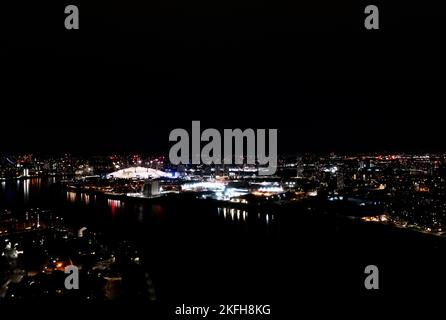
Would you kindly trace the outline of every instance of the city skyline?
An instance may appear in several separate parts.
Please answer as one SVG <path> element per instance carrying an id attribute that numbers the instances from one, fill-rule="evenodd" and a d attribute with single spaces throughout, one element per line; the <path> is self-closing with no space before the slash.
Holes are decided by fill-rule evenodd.
<path id="1" fill-rule="evenodd" d="M 282 281 L 303 283 L 295 274 L 297 270 L 305 272 L 309 279 L 304 285 L 308 289 L 314 288 L 314 281 L 325 281 L 313 264 L 300 266 L 289 260 L 284 271 L 284 265 L 275 263 L 274 256 L 278 251 L 283 259 L 288 259 L 285 253 L 298 248 L 319 264 L 341 256 L 336 265 L 340 277 L 325 283 L 342 281 L 350 289 L 346 294 L 357 292 L 357 272 L 351 272 L 352 268 L 363 268 L 362 259 L 352 259 L 359 253 L 378 261 L 386 260 L 379 267 L 397 276 L 388 263 L 398 269 L 412 255 L 407 255 L 405 241 L 411 242 L 410 253 L 424 252 L 444 246 L 446 242 L 446 205 L 444 199 L 446 192 L 446 154 L 370 154 L 344 155 L 331 153 L 326 155 L 310 154 L 279 158 L 277 172 L 271 176 L 261 176 L 253 164 L 211 165 L 198 164 L 173 166 L 165 156 L 130 154 L 88 157 L 67 155 L 44 157 L 27 154 L 0 158 L 0 239 L 4 239 L 4 245 L 0 245 L 0 280 L 3 284 L 0 290 L 0 302 L 53 301 L 57 300 L 96 303 L 107 301 L 125 301 L 134 296 L 138 301 L 170 303 L 176 298 L 184 299 L 192 294 L 197 300 L 206 297 L 220 298 L 228 296 L 270 298 Z M 81 288 L 77 293 L 63 288 L 64 267 L 71 265 L 80 266 Z M 209 236 L 212 240 L 216 255 L 207 253 L 207 263 L 213 267 L 204 269 L 201 258 L 182 260 L 188 250 L 206 250 L 203 240 Z M 384 293 L 400 292 L 399 282 L 387 282 Z M 433 264 L 425 264 L 405 271 L 419 275 Z M 220 251 L 229 249 L 234 253 L 222 264 Z M 431 283 L 416 279 L 417 288 L 430 288 Z M 266 285 L 261 292 L 255 285 L 260 275 Z M 246 271 L 241 274 L 237 268 L 228 268 L 241 262 Z M 335 252 L 325 241 L 332 241 L 335 230 Z M 215 272 L 226 275 L 223 282 L 219 282 Z M 436 272 L 436 283 L 444 283 L 444 279 Z M 254 244 L 247 253 L 245 245 Z"/>
<path id="2" fill-rule="evenodd" d="M 26 0 L 3 3 L 0 27 L 2 31 L 0 104 L 2 108 L 0 150 L 0 309 L 12 307 L 15 315 L 23 309 L 57 318 L 78 309 L 86 317 L 90 307 L 99 308 L 100 317 L 116 316 L 114 307 L 128 316 L 136 315 L 181 320 L 185 317 L 272 319 L 325 312 L 346 315 L 358 308 L 386 313 L 381 307 L 410 310 L 428 300 L 422 311 L 441 310 L 441 289 L 446 287 L 446 159 L 445 128 L 442 110 L 445 98 L 446 50 L 443 41 L 446 29 L 444 3 L 405 1 L 300 1 L 267 3 L 261 0 L 125 1 L 52 3 Z"/>

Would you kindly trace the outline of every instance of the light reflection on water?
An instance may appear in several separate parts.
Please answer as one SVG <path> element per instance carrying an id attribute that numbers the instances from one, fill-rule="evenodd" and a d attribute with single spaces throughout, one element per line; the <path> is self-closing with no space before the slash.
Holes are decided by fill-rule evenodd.
<path id="1" fill-rule="evenodd" d="M 88 205 L 96 200 L 96 195 L 92 195 L 85 193 L 79 193 L 71 191 L 67 191 L 66 193 L 67 197 L 67 201 L 73 203 L 79 201 L 83 204 Z"/>
<path id="2" fill-rule="evenodd" d="M 250 214 L 248 210 L 224 207 L 217 207 L 217 215 L 227 222 L 248 223 L 248 218 Z M 81 193 L 70 191 L 66 192 L 68 202 L 75 203 L 81 203 L 88 206 L 96 202 L 96 196 L 85 193 Z M 271 225 L 274 221 L 275 218 L 273 213 L 263 213 L 259 212 L 256 214 L 251 212 L 252 217 L 249 221 L 254 222 L 258 222 L 265 225 Z M 116 216 L 124 207 L 124 200 L 107 199 L 107 206 L 112 217 Z M 151 206 L 150 210 L 155 217 L 159 218 L 163 218 L 164 214 L 164 209 L 162 205 L 157 204 Z M 143 205 L 139 205 L 136 209 L 136 218 L 138 222 L 144 222 L 144 214 L 145 210 Z"/>
<path id="3" fill-rule="evenodd" d="M 17 179 L 16 182 L 16 190 L 18 194 L 22 193 L 24 203 L 27 203 L 29 200 L 30 193 L 30 189 L 31 179 L 27 179 L 21 180 Z M 6 185 L 6 183 L 4 182 L 2 182 L 2 191 Z"/>
<path id="4" fill-rule="evenodd" d="M 144 209 L 143 205 L 139 205 L 137 211 L 137 221 L 139 222 L 143 222 L 144 220 Z"/>
<path id="5" fill-rule="evenodd" d="M 85 193 L 81 193 L 81 201 L 87 205 L 90 203 L 90 195 Z"/>
<path id="6" fill-rule="evenodd" d="M 26 203 L 29 199 L 30 180 L 29 179 L 25 179 L 23 182 L 23 189 L 24 199 Z"/>
<path id="7" fill-rule="evenodd" d="M 48 203 L 52 206 L 58 205 L 63 208 L 62 212 L 70 211 L 87 212 L 99 212 L 98 217 L 102 213 L 119 219 L 132 216 L 140 223 L 146 220 L 149 224 L 153 219 L 171 221 L 166 219 L 173 216 L 177 213 L 164 203 L 144 204 L 130 202 L 124 206 L 125 200 L 107 199 L 99 195 L 77 191 L 69 191 L 65 190 L 61 194 L 58 188 L 49 188 L 56 178 L 40 179 L 42 178 L 32 178 L 16 181 L 12 180 L 0 182 L 0 200 L 3 199 L 3 207 L 10 207 L 18 203 L 26 204 L 26 206 L 40 206 L 47 207 Z M 232 224 L 251 226 L 256 224 L 271 227 L 277 224 L 274 214 L 270 212 L 255 211 L 250 208 L 235 208 L 230 206 L 220 207 L 217 206 L 212 208 L 209 214 L 212 215 L 225 225 Z M 54 195 L 62 195 L 62 199 L 55 200 Z M 70 205 L 65 207 L 65 203 Z M 88 215 L 89 218 L 94 215 Z M 214 214 L 218 212 L 218 216 Z M 131 213 L 128 215 L 123 213 Z"/>
<path id="8" fill-rule="evenodd" d="M 31 179 L 30 180 L 30 184 L 32 189 L 37 191 L 40 190 L 42 183 L 42 179 L 40 178 L 33 178 Z"/>
<path id="9" fill-rule="evenodd" d="M 96 195 L 94 195 L 82 192 L 67 191 L 66 194 L 66 198 L 68 202 L 73 203 L 78 203 L 87 206 L 94 205 L 96 201 Z M 115 216 L 120 209 L 124 207 L 124 201 L 120 200 L 111 199 L 107 199 L 107 206 L 110 210 L 111 216 Z"/>
<path id="10" fill-rule="evenodd" d="M 124 206 L 124 202 L 120 200 L 116 200 L 108 199 L 108 206 L 110 207 L 112 216 L 115 216 L 117 212 L 120 208 Z"/>
<path id="11" fill-rule="evenodd" d="M 222 207 L 218 207 L 217 210 L 217 215 L 223 217 L 224 220 L 229 221 L 243 222 L 247 222 L 249 212 L 248 211 L 239 209 Z M 256 220 L 267 224 L 268 226 L 273 220 L 274 222 L 274 214 L 270 213 L 267 213 L 263 214 L 259 212 L 256 217 Z"/>
<path id="12" fill-rule="evenodd" d="M 67 200 L 70 202 L 76 202 L 77 197 L 77 193 L 76 192 L 68 191 L 67 192 Z"/>

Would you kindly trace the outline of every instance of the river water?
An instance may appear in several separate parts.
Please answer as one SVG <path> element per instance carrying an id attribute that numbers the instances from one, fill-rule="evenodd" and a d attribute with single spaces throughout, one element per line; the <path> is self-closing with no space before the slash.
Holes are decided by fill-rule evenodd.
<path id="1" fill-rule="evenodd" d="M 75 227 L 86 227 L 106 234 L 111 238 L 129 240 L 142 249 L 145 264 L 152 277 L 159 298 L 170 301 L 201 300 L 224 300 L 260 298 L 264 300 L 275 295 L 280 266 L 277 262 L 279 235 L 279 224 L 275 212 L 259 212 L 219 206 L 205 201 L 195 200 L 174 199 L 151 202 L 136 200 L 112 200 L 102 196 L 64 190 L 55 178 L 32 178 L 34 179 L 1 182 L 0 191 L 0 209 L 8 209 L 18 215 L 31 208 L 50 209 Z"/>

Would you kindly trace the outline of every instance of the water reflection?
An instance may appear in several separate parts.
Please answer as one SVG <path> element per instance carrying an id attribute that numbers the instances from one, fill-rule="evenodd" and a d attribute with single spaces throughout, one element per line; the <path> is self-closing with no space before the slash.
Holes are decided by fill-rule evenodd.
<path id="1" fill-rule="evenodd" d="M 90 195 L 85 193 L 81 193 L 81 201 L 87 205 L 90 203 Z"/>
<path id="2" fill-rule="evenodd" d="M 144 220 L 144 209 L 143 205 L 139 205 L 138 207 L 137 214 L 137 221 L 139 222 L 143 222 Z"/>
<path id="3" fill-rule="evenodd" d="M 232 208 L 228 208 L 222 207 L 224 208 L 218 207 L 217 210 L 218 215 L 220 216 L 222 215 L 225 220 L 232 221 L 241 221 L 245 222 L 246 221 L 248 216 L 248 212 L 244 210 L 236 209 Z"/>
<path id="4" fill-rule="evenodd" d="M 223 217 L 223 219 L 228 221 L 243 222 L 247 222 L 248 216 L 248 211 L 232 208 L 219 207 L 218 206 L 217 211 L 218 216 Z M 256 218 L 254 221 L 258 221 L 267 225 L 270 225 L 275 219 L 275 217 L 273 213 L 262 213 L 258 212 Z"/>
<path id="5" fill-rule="evenodd" d="M 39 190 L 41 187 L 42 183 L 42 179 L 40 178 L 34 178 L 30 179 L 30 184 L 32 189 L 37 190 Z"/>
<path id="6" fill-rule="evenodd" d="M 152 205 L 152 211 L 154 215 L 158 218 L 162 218 L 164 215 L 164 210 L 162 206 L 157 204 L 153 204 L 155 205 Z"/>
<path id="7" fill-rule="evenodd" d="M 77 197 L 77 193 L 76 192 L 68 191 L 67 194 L 67 200 L 70 202 L 76 202 Z"/>
<path id="8" fill-rule="evenodd" d="M 30 185 L 30 181 L 29 179 L 25 179 L 23 182 L 23 189 L 24 201 L 27 202 L 28 202 L 29 198 L 29 191 Z"/>
<path id="9" fill-rule="evenodd" d="M 120 208 L 124 206 L 124 202 L 120 200 L 116 200 L 108 199 L 108 205 L 111 210 L 111 211 L 112 216 L 115 216 L 117 212 Z"/>
<path id="10" fill-rule="evenodd" d="M 80 193 L 72 191 L 67 191 L 66 194 L 66 198 L 68 202 L 73 203 L 79 203 L 88 206 L 93 205 L 96 201 L 96 195 L 94 195 L 82 192 Z M 107 199 L 107 204 L 111 211 L 112 216 L 114 216 L 117 212 L 117 210 L 124 206 L 124 201 L 120 200 Z"/>

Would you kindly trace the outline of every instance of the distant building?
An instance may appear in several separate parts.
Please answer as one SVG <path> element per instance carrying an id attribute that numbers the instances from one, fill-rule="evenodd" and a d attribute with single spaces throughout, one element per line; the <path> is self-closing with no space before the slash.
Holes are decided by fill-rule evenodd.
<path id="1" fill-rule="evenodd" d="M 146 196 L 155 196 L 160 194 L 160 190 L 159 181 L 157 180 L 152 180 L 146 182 L 143 189 L 143 195 Z"/>
<path id="2" fill-rule="evenodd" d="M 155 179 L 165 177 L 169 178 L 173 175 L 156 169 L 143 167 L 138 167 L 132 167 L 124 169 L 118 170 L 118 171 L 107 174 L 107 178 L 128 179 Z"/>

